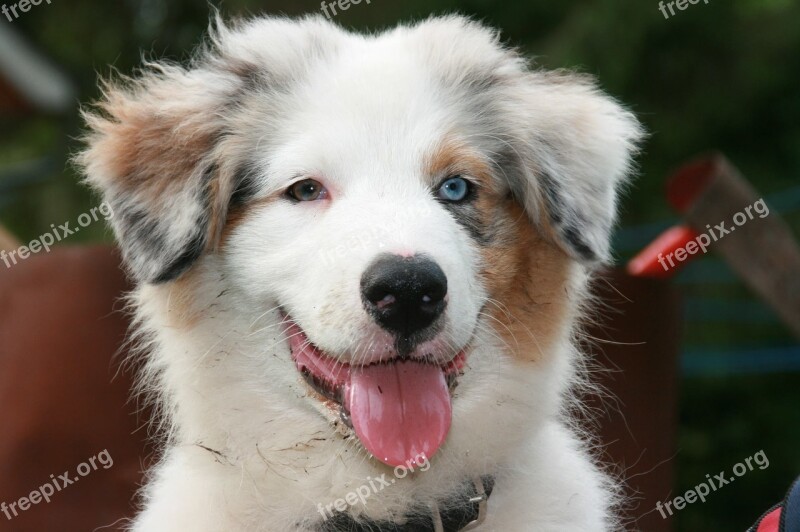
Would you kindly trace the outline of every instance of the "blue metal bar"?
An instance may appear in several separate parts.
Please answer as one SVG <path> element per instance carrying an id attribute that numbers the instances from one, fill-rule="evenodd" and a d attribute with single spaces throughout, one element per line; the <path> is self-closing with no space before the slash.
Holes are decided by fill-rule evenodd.
<path id="1" fill-rule="evenodd" d="M 793 372 L 800 372 L 800 345 L 796 346 L 758 349 L 742 351 L 716 351 L 688 350 L 681 356 L 681 369 L 684 377 L 715 376 Z"/>

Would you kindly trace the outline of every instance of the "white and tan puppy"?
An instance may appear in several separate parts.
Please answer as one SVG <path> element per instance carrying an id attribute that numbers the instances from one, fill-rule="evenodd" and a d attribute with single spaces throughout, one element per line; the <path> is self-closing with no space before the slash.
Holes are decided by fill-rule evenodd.
<path id="1" fill-rule="evenodd" d="M 152 62 L 134 78 L 108 84 L 97 110 L 85 114 L 90 131 L 80 160 L 89 182 L 115 210 L 113 225 L 129 271 L 135 279 L 136 337 L 146 360 L 141 389 L 157 399 L 165 446 L 143 492 L 144 506 L 132 525 L 134 531 L 409 531 L 594 531 L 614 529 L 615 484 L 594 461 L 565 410 L 580 376 L 574 336 L 592 266 L 608 258 L 618 187 L 625 179 L 641 131 L 634 117 L 581 76 L 532 70 L 518 54 L 501 45 L 496 32 L 461 17 L 444 17 L 374 35 L 353 34 L 321 19 L 258 18 L 230 25 L 216 21 L 208 43 L 187 67 Z"/>

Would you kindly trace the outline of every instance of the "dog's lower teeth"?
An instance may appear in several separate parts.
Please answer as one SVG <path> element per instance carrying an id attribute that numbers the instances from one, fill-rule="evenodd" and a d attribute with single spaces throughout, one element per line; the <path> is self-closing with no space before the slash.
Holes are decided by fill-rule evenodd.
<path id="1" fill-rule="evenodd" d="M 340 410 L 340 417 L 342 421 L 345 425 L 351 429 L 353 429 L 353 426 L 352 421 L 350 416 L 346 411 L 344 407 L 343 406 Z"/>
<path id="2" fill-rule="evenodd" d="M 331 391 L 328 383 L 312 374 L 307 368 L 301 368 L 301 374 L 304 379 L 316 392 L 329 399 L 339 402 L 339 396 L 340 394 L 335 391 Z"/>

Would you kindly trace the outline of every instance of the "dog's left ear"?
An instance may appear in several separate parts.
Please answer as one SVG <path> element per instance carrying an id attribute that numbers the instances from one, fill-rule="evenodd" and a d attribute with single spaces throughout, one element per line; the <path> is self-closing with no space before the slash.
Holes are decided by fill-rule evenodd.
<path id="1" fill-rule="evenodd" d="M 631 159 L 644 132 L 633 114 L 596 88 L 592 79 L 574 74 L 533 72 L 527 74 L 523 82 L 521 108 L 514 111 L 514 121 L 519 126 L 514 150 L 523 160 L 520 175 L 511 181 L 512 191 L 521 202 L 534 222 L 543 227 L 568 254 L 587 265 L 610 260 L 610 236 L 616 217 L 618 192 L 631 170 Z"/>

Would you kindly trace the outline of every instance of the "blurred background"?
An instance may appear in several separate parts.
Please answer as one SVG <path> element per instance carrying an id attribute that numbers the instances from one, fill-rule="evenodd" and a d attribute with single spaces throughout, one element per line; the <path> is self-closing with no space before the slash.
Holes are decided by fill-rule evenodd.
<path id="1" fill-rule="evenodd" d="M 546 68 L 570 67 L 596 76 L 604 89 L 631 107 L 651 134 L 640 157 L 639 173 L 623 204 L 622 223 L 614 246 L 621 265 L 679 218 L 665 201 L 664 182 L 672 170 L 699 154 L 715 149 L 724 152 L 798 236 L 800 225 L 800 2 L 789 0 L 709 0 L 665 18 L 656 0 L 618 1 L 376 0 L 352 6 L 334 18 L 340 25 L 360 29 L 377 29 L 439 13 L 459 11 L 501 28 L 505 37 Z M 714 532 L 744 529 L 781 497 L 800 470 L 800 346 L 768 306 L 751 293 L 720 257 L 712 253 L 691 264 L 674 279 L 684 297 L 684 324 L 681 344 L 678 450 L 668 467 L 677 468 L 673 497 L 763 449 L 771 464 L 766 470 L 756 470 L 699 504 L 690 505 L 675 516 L 675 530 Z M 80 134 L 78 107 L 98 97 L 97 78 L 116 70 L 129 74 L 144 56 L 183 60 L 202 39 L 210 6 L 201 0 L 57 0 L 34 7 L 11 22 L 0 15 L 0 222 L 24 243 L 52 229 L 51 225 L 74 219 L 97 204 L 67 162 Z M 224 15 L 321 13 L 319 0 L 231 0 L 217 5 Z M 111 241 L 110 231 L 99 222 L 71 237 L 69 243 Z"/>

